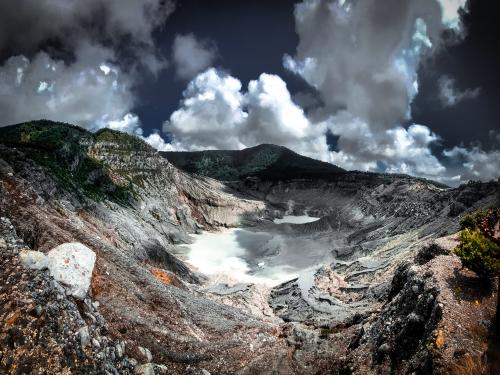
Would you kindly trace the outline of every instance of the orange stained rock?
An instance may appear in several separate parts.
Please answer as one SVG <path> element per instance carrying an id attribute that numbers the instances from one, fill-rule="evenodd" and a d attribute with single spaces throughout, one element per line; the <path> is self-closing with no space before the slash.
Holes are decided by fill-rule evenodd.
<path id="1" fill-rule="evenodd" d="M 181 287 L 182 285 L 180 281 L 173 275 L 163 270 L 156 268 L 154 268 L 150 271 L 156 279 L 163 283 L 168 285 L 172 285 L 177 287 Z"/>
<path id="2" fill-rule="evenodd" d="M 437 333 L 436 339 L 435 343 L 437 348 L 441 348 L 443 347 L 445 342 L 445 338 L 444 335 L 443 330 L 439 329 Z"/>
<path id="3" fill-rule="evenodd" d="M 20 310 L 17 310 L 13 313 L 12 313 L 6 321 L 6 326 L 8 327 L 13 326 L 16 322 L 21 316 L 21 314 Z"/>

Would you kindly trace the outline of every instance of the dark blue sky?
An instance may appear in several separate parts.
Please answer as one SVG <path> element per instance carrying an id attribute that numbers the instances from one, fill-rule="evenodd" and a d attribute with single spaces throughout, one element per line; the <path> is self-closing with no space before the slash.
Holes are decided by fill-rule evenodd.
<path id="1" fill-rule="evenodd" d="M 218 56 L 215 66 L 223 69 L 240 80 L 245 88 L 250 80 L 255 79 L 262 73 L 276 73 L 286 81 L 291 93 L 306 88 L 301 79 L 283 69 L 282 58 L 285 53 L 294 54 L 298 41 L 295 28 L 293 9 L 295 1 L 248 1 L 226 0 L 209 1 L 205 0 L 183 0 L 178 2 L 175 12 L 171 15 L 162 29 L 156 32 L 155 38 L 164 55 L 170 58 L 171 50 L 175 35 L 193 33 L 197 38 L 213 40 L 218 48 Z M 176 78 L 173 65 L 159 73 L 158 77 L 145 77 L 142 85 L 138 88 L 140 101 L 136 109 L 146 132 L 160 128 L 162 124 L 178 106 L 187 82 Z"/>

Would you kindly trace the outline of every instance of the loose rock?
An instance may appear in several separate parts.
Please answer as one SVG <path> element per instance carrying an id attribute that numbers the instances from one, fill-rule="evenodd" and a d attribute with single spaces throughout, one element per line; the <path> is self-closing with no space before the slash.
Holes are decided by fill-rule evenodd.
<path id="1" fill-rule="evenodd" d="M 65 243 L 51 250 L 48 254 L 48 267 L 53 278 L 67 287 L 67 293 L 78 299 L 84 299 L 90 285 L 92 273 L 96 257 L 93 251 L 81 243 Z"/>

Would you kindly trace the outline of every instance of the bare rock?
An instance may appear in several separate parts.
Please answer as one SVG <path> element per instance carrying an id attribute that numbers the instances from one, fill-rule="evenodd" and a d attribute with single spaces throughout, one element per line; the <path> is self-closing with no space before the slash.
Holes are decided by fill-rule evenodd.
<path id="1" fill-rule="evenodd" d="M 48 267 L 52 277 L 66 287 L 68 293 L 78 299 L 84 299 L 90 285 L 92 273 L 96 257 L 95 253 L 91 249 L 80 243 L 65 243 L 51 250 L 48 254 Z"/>
<path id="2" fill-rule="evenodd" d="M 20 250 L 19 256 L 21 263 L 27 268 L 36 270 L 40 270 L 44 269 L 48 267 L 48 261 L 47 256 L 43 253 L 38 251 L 24 250 Z"/>
<path id="3" fill-rule="evenodd" d="M 155 375 L 154 366 L 152 363 L 148 363 L 146 364 L 140 365 L 134 368 L 134 374 L 139 375 Z"/>
<path id="4" fill-rule="evenodd" d="M 139 346 L 138 349 L 142 356 L 145 361 L 145 362 L 150 363 L 152 360 L 152 355 L 149 349 Z"/>
<path id="5" fill-rule="evenodd" d="M 80 328 L 78 332 L 78 333 L 82 347 L 86 347 L 90 343 L 90 339 L 89 330 L 87 326 L 83 326 L 85 327 Z"/>

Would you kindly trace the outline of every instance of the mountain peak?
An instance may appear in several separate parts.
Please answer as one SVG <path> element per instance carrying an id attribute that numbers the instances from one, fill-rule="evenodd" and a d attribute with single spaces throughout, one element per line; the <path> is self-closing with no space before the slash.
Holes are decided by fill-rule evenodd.
<path id="1" fill-rule="evenodd" d="M 307 178 L 330 178 L 336 174 L 345 172 L 345 170 L 335 165 L 300 155 L 285 147 L 272 144 L 262 144 L 241 150 L 216 150 L 181 152 L 161 152 L 171 163 L 188 172 L 206 176 L 225 181 L 240 179 L 253 176 L 269 180 L 285 180 Z"/>

